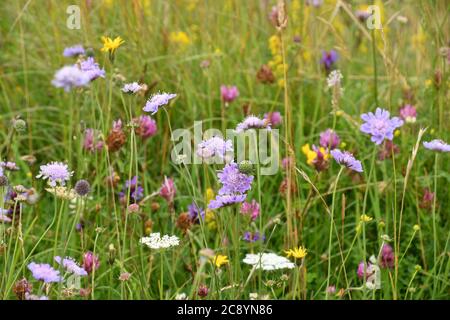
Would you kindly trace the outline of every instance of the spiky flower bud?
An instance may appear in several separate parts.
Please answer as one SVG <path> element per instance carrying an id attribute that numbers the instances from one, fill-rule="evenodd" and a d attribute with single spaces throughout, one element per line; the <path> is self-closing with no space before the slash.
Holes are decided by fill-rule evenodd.
<path id="1" fill-rule="evenodd" d="M 238 168 L 240 172 L 245 174 L 250 175 L 254 173 L 254 168 L 252 162 L 247 160 L 242 160 L 244 161 L 241 161 L 238 167 Z"/>
<path id="2" fill-rule="evenodd" d="M 88 181 L 84 180 L 81 180 L 77 181 L 74 188 L 77 194 L 81 196 L 86 196 L 90 191 L 90 185 Z"/>

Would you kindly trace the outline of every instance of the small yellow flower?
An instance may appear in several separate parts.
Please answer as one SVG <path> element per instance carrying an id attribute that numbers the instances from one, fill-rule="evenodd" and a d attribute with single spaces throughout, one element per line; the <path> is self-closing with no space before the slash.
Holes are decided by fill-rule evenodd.
<path id="1" fill-rule="evenodd" d="M 413 230 L 416 232 L 420 230 L 420 226 L 416 224 L 413 226 Z"/>
<path id="2" fill-rule="evenodd" d="M 395 130 L 394 133 L 395 138 L 396 137 L 400 136 L 400 132 L 401 134 L 400 130 Z"/>
<path id="3" fill-rule="evenodd" d="M 285 253 L 289 259 L 289 257 L 293 257 L 296 259 L 303 259 L 307 254 L 307 250 L 305 247 L 301 246 L 300 246 L 297 248 L 294 247 L 293 249 L 286 250 Z"/>
<path id="4" fill-rule="evenodd" d="M 119 48 L 125 41 L 119 36 L 117 37 L 113 40 L 109 37 L 104 36 L 101 38 L 103 42 L 103 46 L 101 49 L 102 52 L 110 52 L 113 54 L 117 48 Z"/>
<path id="5" fill-rule="evenodd" d="M 305 144 L 302 148 L 302 152 L 306 155 L 307 159 L 307 164 L 312 165 L 317 156 L 317 153 L 312 150 L 311 149 L 309 145 L 310 144 Z"/>
<path id="6" fill-rule="evenodd" d="M 336 110 L 336 116 L 340 117 L 341 116 L 343 115 L 343 111 L 342 110 L 338 110 L 337 112 Z"/>
<path id="7" fill-rule="evenodd" d="M 181 31 L 177 31 L 179 32 L 171 32 L 169 35 L 169 41 L 183 48 L 187 47 L 191 42 L 191 41 L 189 37 L 186 32 Z"/>
<path id="8" fill-rule="evenodd" d="M 230 263 L 227 256 L 218 254 L 213 257 L 213 262 L 217 268 L 220 268 L 222 265 Z"/>
<path id="9" fill-rule="evenodd" d="M 345 149 L 346 145 L 347 146 L 345 142 L 341 142 L 340 145 L 341 149 Z"/>
<path id="10" fill-rule="evenodd" d="M 27 172 L 27 174 L 26 174 L 28 178 L 31 178 L 32 177 L 32 173 L 31 172 Z"/>
<path id="11" fill-rule="evenodd" d="M 360 221 L 364 223 L 366 222 L 369 222 L 373 220 L 373 218 L 365 214 L 363 214 L 362 216 L 361 214 Z"/>

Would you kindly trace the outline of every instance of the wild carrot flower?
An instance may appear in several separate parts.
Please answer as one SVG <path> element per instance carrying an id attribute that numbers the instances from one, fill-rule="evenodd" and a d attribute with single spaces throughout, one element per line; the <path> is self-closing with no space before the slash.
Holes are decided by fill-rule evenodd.
<path id="1" fill-rule="evenodd" d="M 281 113 L 277 111 L 273 112 L 266 113 L 264 116 L 264 119 L 268 126 L 272 127 L 276 127 L 280 125 L 282 122 L 282 120 Z"/>
<path id="2" fill-rule="evenodd" d="M 149 116 L 147 115 L 142 115 L 138 118 L 133 120 L 133 122 L 139 126 L 136 129 L 136 134 L 142 138 L 142 139 L 146 139 L 155 135 L 157 131 L 157 128 L 156 121 Z"/>
<path id="3" fill-rule="evenodd" d="M 407 123 L 414 123 L 416 122 L 417 112 L 415 107 L 409 104 L 407 104 L 401 108 L 399 112 L 400 113 L 400 117 Z"/>
<path id="4" fill-rule="evenodd" d="M 339 137 L 334 130 L 331 129 L 327 129 L 327 130 L 321 133 L 320 134 L 320 144 L 321 146 L 330 150 L 335 149 L 340 143 L 340 139 Z"/>
<path id="5" fill-rule="evenodd" d="M 75 262 L 73 258 L 69 257 L 63 258 L 63 259 L 59 256 L 57 256 L 54 258 L 57 263 L 61 265 L 65 268 L 67 272 L 72 273 L 79 276 L 85 276 L 88 274 L 86 270 L 81 267 Z"/>
<path id="6" fill-rule="evenodd" d="M 85 131 L 83 146 L 84 149 L 91 152 L 98 151 L 102 149 L 103 147 L 103 142 L 100 137 L 100 133 L 97 131 L 91 128 L 87 128 Z"/>
<path id="7" fill-rule="evenodd" d="M 362 165 L 360 161 L 355 159 L 353 155 L 350 152 L 346 151 L 342 152 L 342 151 L 338 149 L 331 150 L 331 154 L 337 163 L 357 172 L 363 172 L 363 170 Z"/>
<path id="8" fill-rule="evenodd" d="M 219 255 L 215 255 L 212 259 L 214 265 L 218 268 L 222 267 L 221 266 L 229 263 L 228 257 L 225 255 L 217 254 Z"/>
<path id="9" fill-rule="evenodd" d="M 104 78 L 105 76 L 105 71 L 104 69 L 100 69 L 99 64 L 95 61 L 93 57 L 88 57 L 87 60 L 84 60 L 80 62 L 80 68 L 88 77 L 90 81 L 92 81 L 100 77 Z"/>
<path id="10" fill-rule="evenodd" d="M 197 152 L 196 152 L 198 156 L 204 159 L 208 159 L 212 158 L 216 156 L 223 160 L 227 152 L 233 152 L 233 146 L 231 140 L 225 140 L 220 137 L 214 136 L 210 138 L 199 143 L 197 147 Z"/>
<path id="11" fill-rule="evenodd" d="M 60 88 L 64 88 L 65 91 L 68 92 L 75 87 L 80 87 L 87 86 L 90 81 L 89 75 L 81 70 L 76 66 L 64 66 L 55 73 L 52 83 L 55 87 Z"/>
<path id="12" fill-rule="evenodd" d="M 165 199 L 169 204 L 173 203 L 174 198 L 176 193 L 176 189 L 175 188 L 173 179 L 165 177 L 162 185 L 159 192 L 159 195 Z"/>
<path id="13" fill-rule="evenodd" d="M 383 268 L 393 268 L 395 263 L 395 258 L 394 254 L 393 249 L 389 244 L 385 243 L 384 243 L 381 250 L 380 262 L 380 266 Z"/>
<path id="14" fill-rule="evenodd" d="M 230 86 L 222 85 L 220 88 L 221 96 L 222 100 L 226 103 L 230 103 L 234 101 L 239 95 L 239 91 L 236 86 Z"/>
<path id="15" fill-rule="evenodd" d="M 91 274 L 93 271 L 98 269 L 100 265 L 100 261 L 99 258 L 90 251 L 89 251 L 85 253 L 83 257 L 83 261 L 82 266 L 83 264 L 83 269 L 89 274 Z"/>
<path id="16" fill-rule="evenodd" d="M 69 171 L 68 165 L 60 162 L 52 162 L 45 165 L 40 166 L 40 171 L 36 178 L 48 179 L 48 182 L 50 186 L 54 187 L 58 184 L 64 186 L 66 181 L 70 180 L 70 178 L 73 174 L 73 171 Z"/>
<path id="17" fill-rule="evenodd" d="M 322 55 L 321 62 L 323 66 L 327 72 L 331 71 L 334 65 L 337 61 L 339 57 L 337 52 L 334 50 L 330 50 L 329 52 L 325 51 L 322 51 Z"/>
<path id="18" fill-rule="evenodd" d="M 46 283 L 56 282 L 60 282 L 62 279 L 58 271 L 54 269 L 48 264 L 38 264 L 34 262 L 32 262 L 27 266 L 30 271 L 31 271 L 33 276 L 36 280 L 40 280 Z"/>
<path id="19" fill-rule="evenodd" d="M 446 143 L 442 140 L 438 139 L 435 139 L 429 142 L 423 142 L 424 147 L 427 149 L 440 152 L 450 152 L 450 145 Z"/>
<path id="20" fill-rule="evenodd" d="M 244 263 L 254 266 L 257 269 L 261 269 L 271 271 L 269 270 L 290 269 L 295 268 L 295 264 L 291 262 L 285 257 L 279 256 L 273 253 L 260 253 L 258 254 L 247 254 L 243 260 Z"/>
<path id="21" fill-rule="evenodd" d="M 258 118 L 258 117 L 252 115 L 247 117 L 242 121 L 242 122 L 237 125 L 236 130 L 235 128 L 236 133 L 240 133 L 250 129 L 258 129 L 265 128 L 269 130 L 270 130 L 270 124 L 267 120 Z"/>
<path id="22" fill-rule="evenodd" d="M 302 259 L 307 255 L 307 251 L 305 247 L 301 246 L 299 246 L 299 247 L 287 250 L 285 252 L 288 258 L 291 257 L 295 258 L 296 259 Z"/>
<path id="23" fill-rule="evenodd" d="M 115 50 L 117 50 L 125 41 L 119 36 L 117 37 L 113 40 L 109 37 L 104 36 L 101 38 L 103 42 L 103 46 L 101 49 L 102 52 L 109 52 L 112 54 L 114 54 Z"/>
<path id="24" fill-rule="evenodd" d="M 145 237 L 141 238 L 140 243 L 141 243 L 145 245 L 154 250 L 165 249 L 173 247 L 178 246 L 180 242 L 180 239 L 176 236 L 165 235 L 161 237 L 160 233 L 153 233 L 148 236 L 150 237 Z"/>
<path id="25" fill-rule="evenodd" d="M 371 141 L 378 145 L 382 143 L 385 139 L 393 140 L 394 134 L 395 129 L 400 127 L 403 125 L 403 121 L 397 117 L 390 118 L 390 112 L 377 107 L 375 114 L 371 112 L 361 115 L 362 120 L 366 122 L 361 125 L 360 130 L 364 133 L 371 135 Z"/>
<path id="26" fill-rule="evenodd" d="M 242 203 L 241 208 L 240 210 L 242 214 L 250 216 L 251 220 L 256 220 L 256 219 L 260 214 L 260 206 L 258 202 L 255 202 L 257 201 L 253 199 L 251 202 L 252 203 L 246 202 Z"/>
<path id="27" fill-rule="evenodd" d="M 251 188 L 251 184 L 254 178 L 254 177 L 240 172 L 237 164 L 233 162 L 226 165 L 223 170 L 218 173 L 218 179 L 223 185 L 219 192 L 220 195 L 231 194 L 242 194 L 246 192 Z"/>
<path id="28" fill-rule="evenodd" d="M 164 93 L 153 94 L 152 96 L 146 103 L 146 104 L 143 109 L 143 111 L 147 112 L 151 112 L 151 114 L 155 114 L 159 109 L 161 107 L 167 105 L 170 101 L 171 100 L 177 96 L 176 94 Z"/>
<path id="29" fill-rule="evenodd" d="M 136 93 L 142 90 L 142 86 L 136 82 L 134 82 L 125 84 L 124 85 L 121 90 L 125 93 Z"/>
<path id="30" fill-rule="evenodd" d="M 71 47 L 66 47 L 63 52 L 63 56 L 66 57 L 73 57 L 81 55 L 85 55 L 85 50 L 82 45 L 75 45 Z"/>

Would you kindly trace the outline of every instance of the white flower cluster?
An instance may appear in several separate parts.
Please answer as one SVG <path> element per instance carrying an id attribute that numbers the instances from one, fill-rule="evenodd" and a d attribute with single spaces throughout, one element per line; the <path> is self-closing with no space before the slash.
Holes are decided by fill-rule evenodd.
<path id="1" fill-rule="evenodd" d="M 164 249 L 176 246 L 178 246 L 180 242 L 179 238 L 177 236 L 173 236 L 165 235 L 161 237 L 160 233 L 152 233 L 149 237 L 145 237 L 141 238 L 140 243 L 147 245 L 149 248 L 157 250 L 160 249 Z"/>
<path id="2" fill-rule="evenodd" d="M 286 269 L 284 268 L 291 269 L 296 265 L 286 258 L 272 253 L 261 253 L 259 254 L 247 254 L 243 261 L 244 263 L 255 266 L 257 270 L 261 268 L 264 270 L 271 270 Z"/>
<path id="3" fill-rule="evenodd" d="M 339 88 L 341 84 L 341 80 L 343 79 L 343 77 L 342 73 L 338 70 L 333 70 L 329 75 L 327 79 L 327 84 L 329 88 L 334 88 L 332 87 L 339 86 Z"/>

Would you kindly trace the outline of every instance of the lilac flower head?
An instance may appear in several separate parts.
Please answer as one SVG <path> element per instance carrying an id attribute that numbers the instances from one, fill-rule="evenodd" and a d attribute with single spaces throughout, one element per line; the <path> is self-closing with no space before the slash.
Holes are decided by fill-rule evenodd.
<path id="1" fill-rule="evenodd" d="M 277 111 L 275 112 L 271 112 L 267 113 L 264 115 L 264 119 L 268 125 L 269 124 L 271 127 L 275 127 L 281 124 L 282 122 L 282 120 L 281 113 Z"/>
<path id="2" fill-rule="evenodd" d="M 243 202 L 245 200 L 246 196 L 245 194 L 241 194 L 233 195 L 227 194 L 225 195 L 217 195 L 215 199 L 210 201 L 209 205 L 208 206 L 209 209 L 217 209 L 239 203 Z"/>
<path id="3" fill-rule="evenodd" d="M 104 69 L 100 69 L 99 64 L 95 61 L 93 57 L 89 57 L 85 60 L 81 61 L 80 66 L 81 71 L 82 71 L 88 76 L 90 81 L 92 81 L 100 77 L 104 78 L 105 76 L 105 71 Z"/>
<path id="4" fill-rule="evenodd" d="M 222 85 L 220 88 L 221 96 L 222 100 L 226 103 L 230 103 L 236 99 L 239 95 L 239 92 L 236 86 L 230 86 Z"/>
<path id="5" fill-rule="evenodd" d="M 229 194 L 243 194 L 251 188 L 251 184 L 254 178 L 253 176 L 249 176 L 239 171 L 238 165 L 234 162 L 226 165 L 221 172 L 218 173 L 219 180 L 223 185 L 219 192 L 220 195 Z"/>
<path id="6" fill-rule="evenodd" d="M 65 48 L 63 52 L 63 56 L 66 57 L 73 57 L 81 55 L 85 55 L 85 50 L 82 45 L 73 45 L 75 46 Z"/>
<path id="7" fill-rule="evenodd" d="M 139 92 L 142 88 L 143 87 L 136 82 L 134 82 L 125 84 L 124 85 L 121 90 L 125 93 L 135 93 Z"/>
<path id="8" fill-rule="evenodd" d="M 258 117 L 252 115 L 247 117 L 242 122 L 237 125 L 236 130 L 235 128 L 236 133 L 240 133 L 245 131 L 249 129 L 253 129 L 266 128 L 270 131 L 270 125 L 267 120 L 258 118 Z"/>
<path id="9" fill-rule="evenodd" d="M 0 223 L 4 222 L 5 223 L 10 223 L 12 221 L 10 217 L 8 217 L 9 210 L 4 209 L 0 208 Z"/>
<path id="10" fill-rule="evenodd" d="M 415 107 L 411 105 L 407 104 L 400 109 L 400 116 L 405 122 L 410 123 L 414 123 L 416 122 L 417 112 Z"/>
<path id="11" fill-rule="evenodd" d="M 324 67 L 327 70 L 325 71 L 330 71 L 335 63 L 336 63 L 339 57 L 337 52 L 333 49 L 328 52 L 326 51 L 322 51 L 322 55 L 321 62 Z"/>
<path id="12" fill-rule="evenodd" d="M 219 137 L 214 136 L 210 138 L 199 143 L 197 147 L 197 155 L 202 158 L 207 159 L 217 156 L 222 159 L 223 159 L 226 153 L 234 151 L 233 150 L 232 140 L 225 140 Z"/>
<path id="13" fill-rule="evenodd" d="M 87 271 L 81 267 L 75 262 L 73 258 L 69 257 L 63 258 L 63 259 L 59 256 L 54 257 L 54 258 L 56 262 L 64 267 L 68 273 L 72 273 L 79 276 L 84 276 L 88 275 Z"/>
<path id="14" fill-rule="evenodd" d="M 91 128 L 87 128 L 85 131 L 83 146 L 84 149 L 91 152 L 98 151 L 102 149 L 103 147 L 103 143 L 104 142 L 99 139 L 99 132 Z"/>
<path id="15" fill-rule="evenodd" d="M 375 114 L 371 112 L 361 115 L 362 120 L 366 122 L 361 125 L 360 130 L 364 133 L 371 135 L 371 141 L 378 145 L 382 143 L 385 139 L 393 140 L 394 134 L 395 129 L 402 126 L 403 122 L 400 118 L 396 117 L 390 118 L 390 113 L 386 110 L 380 108 L 376 108 Z"/>
<path id="16" fill-rule="evenodd" d="M 342 152 L 342 151 L 338 149 L 335 149 L 330 152 L 333 157 L 338 164 L 343 165 L 348 168 L 354 171 L 359 172 L 363 172 L 363 170 L 362 165 L 360 161 L 355 159 L 353 155 L 350 152 L 346 151 Z"/>
<path id="17" fill-rule="evenodd" d="M 68 92 L 74 87 L 78 87 L 87 86 L 90 80 L 89 75 L 81 70 L 76 66 L 64 66 L 55 73 L 52 83 L 55 87 L 60 88 L 64 88 L 65 91 Z"/>
<path id="18" fill-rule="evenodd" d="M 256 220 L 256 219 L 260 214 L 260 206 L 258 202 L 255 202 L 257 201 L 253 199 L 251 203 L 247 202 L 242 203 L 241 208 L 241 213 L 245 215 L 250 215 L 251 219 L 252 220 Z"/>
<path id="19" fill-rule="evenodd" d="M 339 144 L 340 143 L 340 139 L 338 135 L 331 129 L 327 129 L 327 130 L 321 133 L 320 134 L 320 145 L 325 148 L 327 148 L 331 150 L 336 148 Z"/>
<path id="20" fill-rule="evenodd" d="M 144 108 L 143 107 L 143 111 L 147 112 L 151 112 L 151 114 L 155 114 L 159 109 L 161 107 L 168 104 L 169 103 L 171 99 L 175 98 L 177 95 L 175 94 L 163 93 L 153 94 L 152 97 L 147 102 Z"/>
<path id="21" fill-rule="evenodd" d="M 40 280 L 46 283 L 57 282 L 61 281 L 61 278 L 58 271 L 54 269 L 48 264 L 39 264 L 32 262 L 27 266 L 30 271 L 31 271 L 33 276 L 36 280 Z"/>
<path id="22" fill-rule="evenodd" d="M 49 186 L 55 187 L 58 182 L 63 187 L 66 181 L 68 181 L 73 174 L 73 172 L 71 172 L 66 164 L 59 162 L 52 162 L 45 165 L 40 166 L 40 171 L 36 178 L 48 179 Z"/>
<path id="23" fill-rule="evenodd" d="M 423 142 L 424 147 L 430 150 L 442 152 L 450 152 L 450 145 L 446 143 L 442 140 L 438 139 L 435 139 L 429 142 Z"/>
<path id="24" fill-rule="evenodd" d="M 125 185 L 122 190 L 119 194 L 119 198 L 121 202 L 121 203 L 125 203 L 128 196 L 128 191 L 130 194 L 130 203 L 134 203 L 138 202 L 142 199 L 144 194 L 144 190 L 142 186 L 138 183 L 138 179 L 136 175 L 130 180 L 125 181 Z"/>
<path id="25" fill-rule="evenodd" d="M 196 205 L 195 202 L 192 202 L 188 207 L 188 211 L 189 217 L 192 222 L 197 222 L 198 224 L 200 216 L 203 220 L 205 216 L 205 211 Z"/>
<path id="26" fill-rule="evenodd" d="M 138 128 L 136 130 L 136 134 L 142 138 L 145 139 L 155 135 L 157 131 L 157 128 L 156 121 L 149 116 L 147 115 L 141 115 L 138 119 L 134 119 L 134 123 L 138 124 Z"/>

